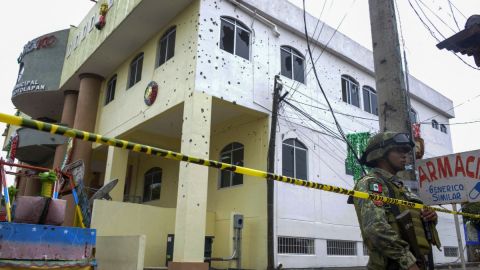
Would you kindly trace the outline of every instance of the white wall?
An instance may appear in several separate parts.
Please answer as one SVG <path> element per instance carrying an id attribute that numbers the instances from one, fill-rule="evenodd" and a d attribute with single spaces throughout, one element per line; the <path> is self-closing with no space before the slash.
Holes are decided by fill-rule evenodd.
<path id="1" fill-rule="evenodd" d="M 224 99 L 256 110 L 269 112 L 274 75 L 280 73 L 280 45 L 290 45 L 306 55 L 306 44 L 299 31 L 301 18 L 297 10 L 289 9 L 279 9 L 265 1 L 241 1 L 257 5 L 260 12 L 269 12 L 266 16 L 278 22 L 279 37 L 275 36 L 272 28 L 226 1 L 201 1 L 196 82 L 196 89 Z M 276 262 L 288 267 L 349 266 L 366 264 L 368 257 L 363 256 L 362 241 L 353 206 L 347 205 L 345 196 L 302 188 L 280 183 L 275 185 L 276 235 L 315 238 L 315 255 L 277 255 Z M 375 88 L 371 52 L 340 34 L 332 43 L 332 49 L 325 51 L 316 65 L 321 83 L 334 109 L 343 113 L 370 119 L 361 119 L 337 114 L 338 119 L 346 133 L 371 131 L 376 132 L 378 127 L 377 117 L 354 106 L 344 103 L 341 96 L 341 74 L 348 74 L 359 82 L 360 86 L 367 85 Z M 285 104 L 280 112 L 280 122 L 278 131 L 276 155 L 276 171 L 281 174 L 281 141 L 290 138 L 297 138 L 308 147 L 308 168 L 309 180 L 350 188 L 354 187 L 352 177 L 345 174 L 346 145 L 340 141 L 329 136 L 321 134 L 321 128 L 293 111 Z M 288 97 L 296 100 L 291 102 L 333 130 L 336 130 L 329 112 L 311 106 L 327 108 L 312 71 L 307 75 L 305 84 L 300 84 L 282 76 L 284 90 L 292 93 Z M 249 61 L 219 49 L 220 29 L 220 16 L 228 16 L 238 19 L 250 28 L 252 32 L 251 52 Z M 432 89 L 413 78 L 411 83 L 412 107 L 417 111 L 420 121 L 438 114 L 435 118 L 439 123 L 446 123 L 453 114 L 440 111 L 439 108 L 447 109 L 452 102 Z M 445 134 L 431 128 L 431 125 L 422 125 L 422 134 L 426 142 L 427 156 L 432 156 L 452 152 L 450 133 Z M 326 239 L 350 240 L 357 241 L 357 256 L 326 256 Z M 443 241 L 455 246 L 451 216 L 441 217 L 440 234 Z M 451 261 L 451 258 L 444 258 L 442 253 L 435 253 L 439 262 Z M 314 59 L 320 54 L 321 50 L 318 46 L 314 46 Z M 305 69 L 310 70 L 311 63 L 307 59 Z M 284 1 L 278 1 L 278 6 L 287 5 Z M 360 104 L 363 104 L 362 96 L 360 93 Z M 315 21 L 309 28 L 313 30 Z"/>

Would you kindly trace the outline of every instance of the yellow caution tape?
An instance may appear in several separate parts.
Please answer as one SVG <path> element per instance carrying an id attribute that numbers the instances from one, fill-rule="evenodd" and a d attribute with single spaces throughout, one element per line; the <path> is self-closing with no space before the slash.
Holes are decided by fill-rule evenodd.
<path id="1" fill-rule="evenodd" d="M 174 160 L 187 162 L 196 164 L 234 172 L 240 174 L 278 181 L 304 187 L 351 196 L 362 199 L 381 201 L 385 203 L 404 206 L 417 209 L 430 209 L 439 212 L 465 216 L 471 218 L 480 219 L 480 215 L 459 212 L 441 208 L 433 207 L 422 204 L 397 199 L 343 188 L 325 184 L 299 179 L 284 176 L 250 168 L 190 156 L 179 153 L 150 146 L 107 137 L 97 134 L 57 125 L 6 114 L 0 112 L 0 121 L 12 125 L 30 128 L 50 133 L 116 147 Z"/>

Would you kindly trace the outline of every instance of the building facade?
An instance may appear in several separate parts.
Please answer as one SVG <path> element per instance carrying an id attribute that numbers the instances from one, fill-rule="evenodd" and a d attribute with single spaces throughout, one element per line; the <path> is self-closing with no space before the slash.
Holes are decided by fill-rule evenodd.
<path id="1" fill-rule="evenodd" d="M 78 26 L 64 31 L 66 40 L 24 55 L 18 82 L 11 99 L 19 110 L 36 119 L 42 119 L 109 136 L 163 148 L 187 154 L 266 171 L 274 76 L 280 74 L 287 101 L 318 121 L 321 126 L 286 104 L 281 105 L 277 130 L 275 163 L 276 173 L 352 189 L 354 181 L 345 168 L 346 144 L 341 140 L 312 71 L 303 30 L 303 11 L 287 1 L 234 1 L 181 0 L 177 1 L 117 0 L 97 3 Z M 92 227 L 98 228 L 98 236 L 146 234 L 145 266 L 162 266 L 166 263 L 169 234 L 175 234 L 173 262 L 202 262 L 204 236 L 214 236 L 212 257 L 229 257 L 234 250 L 233 215 L 242 214 L 244 218 L 241 247 L 241 266 L 250 269 L 265 269 L 267 264 L 267 188 L 264 180 L 132 152 L 106 145 L 76 142 L 72 154 L 72 160 L 83 159 L 87 168 L 87 185 L 95 189 L 116 178 L 120 181 L 111 193 L 115 202 L 96 202 L 92 213 Z M 344 196 L 275 182 L 274 211 L 275 266 L 281 264 L 286 268 L 312 268 L 366 265 L 367 259 L 353 206 L 347 204 Z M 346 133 L 378 132 L 378 117 L 372 52 L 326 25 L 316 32 L 319 21 L 307 14 L 308 26 L 311 30 L 315 62 L 322 85 Z M 412 119 L 422 124 L 421 133 L 425 140 L 427 157 L 451 153 L 452 147 L 448 120 L 454 117 L 451 101 L 415 78 L 409 76 Z M 452 216 L 441 215 L 439 227 L 443 245 L 458 253 Z M 56 152 L 49 153 L 51 159 L 41 164 L 57 167 L 63 161 L 66 149 L 62 141 L 56 141 Z M 436 263 L 455 261 L 457 256 L 435 251 Z M 104 26 L 97 30 L 101 4 L 109 5 Z M 47 57 L 35 54 L 51 52 L 56 45 L 64 54 Z M 235 262 L 212 262 L 216 268 L 235 267 Z M 59 80 L 44 87 L 40 83 L 53 76 Z M 42 68 L 30 65 L 27 57 L 39 62 Z M 28 73 L 29 70 L 48 70 L 50 74 Z M 53 59 L 60 67 L 44 68 Z"/>

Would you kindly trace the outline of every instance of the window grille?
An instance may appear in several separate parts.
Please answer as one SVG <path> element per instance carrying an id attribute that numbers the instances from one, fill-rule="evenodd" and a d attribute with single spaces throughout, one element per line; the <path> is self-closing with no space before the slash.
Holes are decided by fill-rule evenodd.
<path id="1" fill-rule="evenodd" d="M 282 144 L 282 174 L 285 176 L 292 177 L 305 180 L 308 178 L 307 165 L 307 147 L 301 142 L 297 139 L 286 139 Z"/>
<path id="2" fill-rule="evenodd" d="M 114 100 L 115 92 L 116 87 L 117 75 L 115 75 L 108 81 L 107 86 L 106 94 L 105 105 L 106 105 L 112 101 Z"/>
<path id="3" fill-rule="evenodd" d="M 304 64 L 304 58 L 302 54 L 293 48 L 286 46 L 281 46 L 281 75 L 293 80 L 297 81 L 304 84 L 304 76 L 305 78 L 304 69 L 305 69 Z"/>
<path id="4" fill-rule="evenodd" d="M 278 238 L 278 254 L 304 254 L 311 255 L 315 254 L 315 242 L 313 238 L 290 237 L 280 236 Z"/>
<path id="5" fill-rule="evenodd" d="M 239 21 L 232 18 L 226 17 L 221 17 L 221 26 L 220 47 L 221 49 L 233 54 L 241 57 L 249 61 L 250 49 L 250 31 L 244 24 Z"/>
<path id="6" fill-rule="evenodd" d="M 357 254 L 356 242 L 354 241 L 334 240 L 327 240 L 327 255 L 348 256 L 356 256 Z"/>
<path id="7" fill-rule="evenodd" d="M 369 256 L 369 252 L 368 248 L 364 242 L 363 243 L 363 255 L 365 256 Z"/>
<path id="8" fill-rule="evenodd" d="M 371 87 L 367 86 L 363 86 L 363 96 L 364 110 L 372 114 L 377 115 L 378 115 L 378 101 L 376 91 Z"/>
<path id="9" fill-rule="evenodd" d="M 144 53 L 142 52 L 133 59 L 130 65 L 130 69 L 129 82 L 128 87 L 132 87 L 135 84 L 141 80 L 142 71 L 143 63 Z"/>
<path id="10" fill-rule="evenodd" d="M 342 91 L 342 100 L 347 103 L 353 105 L 357 107 L 360 107 L 359 98 L 359 86 L 358 82 L 351 77 L 347 75 L 342 75 L 341 77 Z"/>
<path id="11" fill-rule="evenodd" d="M 223 148 L 220 155 L 220 161 L 226 163 L 240 166 L 244 166 L 244 148 L 243 144 L 237 143 L 235 142 L 230 144 Z M 219 187 L 222 188 L 234 186 L 243 184 L 243 175 L 235 173 L 230 171 L 222 170 L 220 173 L 220 180 Z"/>
<path id="12" fill-rule="evenodd" d="M 151 201 L 160 199 L 161 190 L 162 176 L 162 169 L 157 167 L 154 167 L 146 172 L 144 176 L 144 189 L 143 202 Z"/>
<path id="13" fill-rule="evenodd" d="M 157 66 L 160 66 L 166 62 L 171 58 L 174 56 L 175 43 L 176 33 L 176 28 L 175 26 L 171 28 L 162 36 L 162 37 L 159 42 L 158 61 Z"/>
<path id="14" fill-rule="evenodd" d="M 459 256 L 459 252 L 458 247 L 449 247 L 445 246 L 444 249 L 444 256 L 447 257 L 457 257 Z"/>

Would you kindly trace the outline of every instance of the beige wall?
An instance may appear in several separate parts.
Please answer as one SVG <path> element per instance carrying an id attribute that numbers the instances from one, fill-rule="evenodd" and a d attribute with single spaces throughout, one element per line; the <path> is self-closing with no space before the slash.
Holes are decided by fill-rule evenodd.
<path id="1" fill-rule="evenodd" d="M 165 265 L 166 253 L 167 234 L 174 234 L 175 208 L 165 208 L 139 204 L 128 203 L 100 200 L 96 200 L 93 207 L 91 228 L 97 229 L 97 236 L 121 236 L 146 235 L 145 256 L 144 267 L 153 266 L 161 266 Z M 209 236 L 214 235 L 215 225 L 215 214 L 210 212 L 207 215 L 207 225 L 205 233 Z"/>
<path id="2" fill-rule="evenodd" d="M 125 61 L 120 67 L 103 82 L 98 109 L 96 132 L 106 136 L 117 136 L 154 117 L 183 101 L 186 92 L 191 92 L 194 86 L 195 66 L 195 61 L 197 41 L 198 2 L 195 1 L 137 51 L 130 56 L 126 56 Z M 163 33 L 175 24 L 176 28 L 175 55 L 161 66 L 156 68 L 158 43 Z M 141 80 L 132 87 L 127 89 L 127 83 L 130 63 L 140 52 L 144 53 L 143 67 Z M 157 82 L 159 90 L 155 103 L 148 107 L 144 102 L 144 91 L 151 80 Z M 117 74 L 115 97 L 113 101 L 105 105 L 105 94 L 107 81 L 115 74 Z"/>
<path id="3" fill-rule="evenodd" d="M 99 16 L 99 11 L 100 5 L 105 1 L 99 1 L 89 12 L 78 26 L 70 28 L 67 48 L 67 52 L 62 73 L 60 85 L 63 85 L 67 79 L 73 76 L 82 63 L 84 63 L 90 56 L 118 26 L 138 4 L 142 0 L 116 0 L 108 12 L 107 22 L 104 28 L 100 31 L 96 30 L 94 26 L 91 30 L 91 20 L 94 15 L 95 17 L 95 24 L 98 20 Z M 84 38 L 83 32 L 86 25 L 88 29 Z M 78 42 L 75 43 L 78 35 Z"/>
<path id="4" fill-rule="evenodd" d="M 210 169 L 209 174 L 208 211 L 216 212 L 215 227 L 215 239 L 213 247 L 213 257 L 229 257 L 233 250 L 233 230 L 232 217 L 234 213 L 244 214 L 244 226 L 242 238 L 242 267 L 252 269 L 264 269 L 266 265 L 267 238 L 266 180 L 244 176 L 243 185 L 218 189 L 219 171 L 215 169 Z M 261 170 L 266 170 L 266 156 L 268 144 L 268 118 L 254 119 L 245 116 L 230 120 L 226 123 L 215 127 L 212 133 L 211 158 L 218 160 L 222 149 L 232 142 L 238 142 L 244 144 L 244 166 Z M 221 262 L 212 264 L 220 268 L 229 266 L 235 267 L 234 263 L 225 263 Z"/>
<path id="5" fill-rule="evenodd" d="M 95 255 L 98 265 L 98 270 L 143 270 L 144 262 L 146 238 L 145 235 L 139 235 L 137 236 L 97 236 L 96 241 L 96 251 Z"/>

